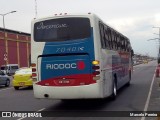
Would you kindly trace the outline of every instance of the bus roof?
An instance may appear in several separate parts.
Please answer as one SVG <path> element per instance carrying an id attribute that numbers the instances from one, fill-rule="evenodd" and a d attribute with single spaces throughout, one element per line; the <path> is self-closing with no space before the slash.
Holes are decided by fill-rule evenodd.
<path id="1" fill-rule="evenodd" d="M 100 16 L 99 18 L 96 14 L 92 13 L 61 13 L 59 14 L 55 14 L 51 16 L 49 16 L 38 18 L 33 19 L 32 23 L 33 22 L 36 22 L 44 20 L 46 20 L 54 18 L 56 19 L 57 18 L 72 17 L 91 17 L 96 18 L 108 27 L 116 32 L 128 40 L 128 42 L 130 42 L 128 38 L 124 35 L 115 29 L 115 28 L 108 24 L 105 23 L 107 22 L 104 22 L 101 18 L 100 20 Z"/>
<path id="2" fill-rule="evenodd" d="M 80 17 L 84 17 L 82 16 L 88 17 L 86 16 L 90 17 L 88 16 L 96 17 L 98 16 L 92 13 L 74 13 L 68 14 L 70 13 L 63 13 L 65 14 L 59 13 L 61 14 L 55 14 L 51 16 L 42 17 L 38 18 L 34 18 L 33 21 L 38 21 L 46 19 L 54 18 L 58 18 L 71 17 L 77 17 L 75 16 Z"/>

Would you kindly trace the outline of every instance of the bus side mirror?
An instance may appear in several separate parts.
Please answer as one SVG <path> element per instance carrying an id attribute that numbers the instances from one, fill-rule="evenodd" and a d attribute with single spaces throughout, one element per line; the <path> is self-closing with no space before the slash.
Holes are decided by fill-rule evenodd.
<path id="1" fill-rule="evenodd" d="M 134 52 L 135 51 L 131 50 L 131 56 L 134 56 Z"/>
<path id="2" fill-rule="evenodd" d="M 160 57 L 157 58 L 157 63 L 160 64 Z"/>

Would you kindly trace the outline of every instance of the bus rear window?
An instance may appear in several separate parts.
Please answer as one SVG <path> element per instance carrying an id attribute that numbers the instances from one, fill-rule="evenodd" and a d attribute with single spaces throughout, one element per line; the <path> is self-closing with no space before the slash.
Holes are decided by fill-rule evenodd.
<path id="1" fill-rule="evenodd" d="M 68 18 L 50 19 L 51 20 L 42 21 L 35 23 L 34 28 L 34 40 L 37 42 L 46 42 L 63 41 L 74 40 L 78 39 L 82 39 L 90 37 L 91 33 L 91 31 L 90 20 L 87 18 L 73 17 L 75 18 Z"/>

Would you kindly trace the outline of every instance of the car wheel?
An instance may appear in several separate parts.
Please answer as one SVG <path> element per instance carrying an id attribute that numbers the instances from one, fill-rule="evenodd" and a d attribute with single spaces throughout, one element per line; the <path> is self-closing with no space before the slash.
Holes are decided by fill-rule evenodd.
<path id="1" fill-rule="evenodd" d="M 7 80 L 5 86 L 6 87 L 8 87 L 10 84 L 10 80 Z"/>
<path id="2" fill-rule="evenodd" d="M 15 86 L 15 88 L 14 86 L 15 90 L 19 90 L 19 87 Z"/>

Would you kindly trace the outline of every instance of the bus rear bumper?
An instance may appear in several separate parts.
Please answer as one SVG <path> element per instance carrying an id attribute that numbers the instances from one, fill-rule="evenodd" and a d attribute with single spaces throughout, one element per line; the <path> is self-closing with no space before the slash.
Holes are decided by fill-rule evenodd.
<path id="1" fill-rule="evenodd" d="M 103 94 L 101 93 L 103 93 L 100 88 L 100 84 L 96 83 L 93 84 L 80 86 L 69 86 L 65 87 L 67 86 L 60 87 L 46 86 L 36 85 L 38 84 L 33 84 L 33 89 L 35 98 L 40 98 L 44 99 L 42 98 L 55 99 L 90 99 L 99 98 L 103 98 Z"/>

